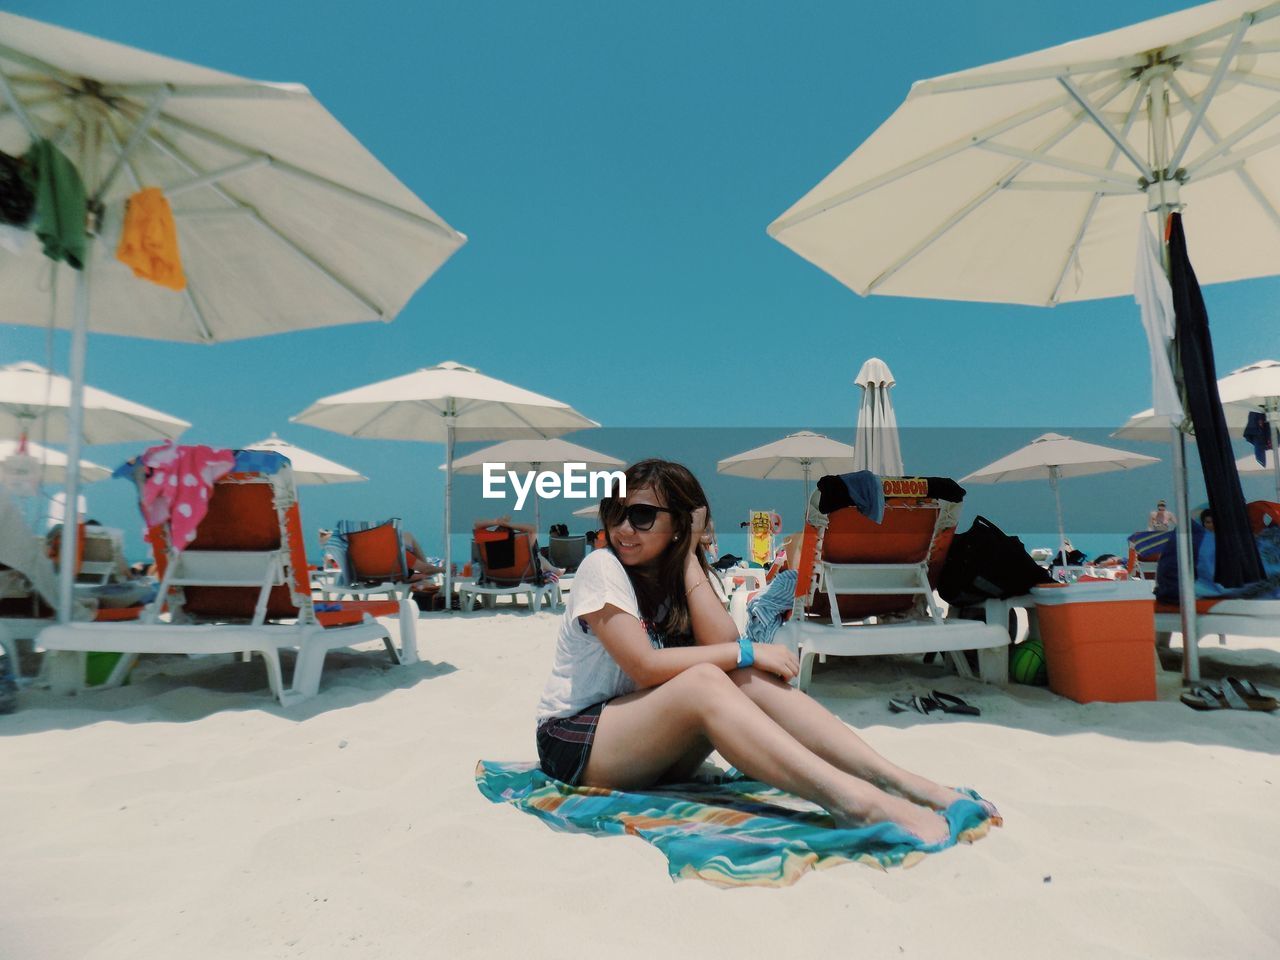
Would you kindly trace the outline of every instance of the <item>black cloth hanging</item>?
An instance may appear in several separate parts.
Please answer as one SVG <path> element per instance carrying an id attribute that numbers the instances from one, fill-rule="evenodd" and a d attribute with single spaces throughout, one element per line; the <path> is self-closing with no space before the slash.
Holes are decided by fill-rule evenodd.
<path id="1" fill-rule="evenodd" d="M 1170 216 L 1169 235 L 1170 280 L 1176 319 L 1176 343 L 1188 408 L 1195 430 L 1195 438 L 1215 526 L 1216 544 L 1215 581 L 1225 587 L 1236 587 L 1263 579 L 1264 573 L 1245 509 L 1245 501 L 1218 390 L 1214 357 L 1205 304 L 1187 253 L 1186 242 L 1180 213 Z"/>

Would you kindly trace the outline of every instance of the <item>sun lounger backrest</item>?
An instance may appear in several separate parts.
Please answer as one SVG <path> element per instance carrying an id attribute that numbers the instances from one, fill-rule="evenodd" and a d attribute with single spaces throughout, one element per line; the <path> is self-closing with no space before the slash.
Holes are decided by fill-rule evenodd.
<path id="1" fill-rule="evenodd" d="M 841 508 L 828 515 L 828 525 L 824 531 L 807 524 L 805 529 L 795 595 L 809 614 L 824 618 L 830 616 L 830 604 L 825 592 L 818 589 L 822 564 L 927 564 L 929 585 L 936 586 L 954 535 L 959 515 L 959 505 L 927 497 L 887 495 L 885 499 L 885 512 L 881 523 L 877 525 L 854 507 Z M 853 594 L 839 597 L 840 619 L 848 621 L 906 611 L 913 607 L 917 598 L 909 594 L 864 596 Z"/>
<path id="2" fill-rule="evenodd" d="M 1267 525 L 1280 526 L 1280 503 L 1265 501 L 1255 501 L 1247 504 L 1246 509 L 1251 528 L 1254 534 L 1260 533 Z"/>
<path id="3" fill-rule="evenodd" d="M 586 539 L 584 535 L 566 537 L 550 536 L 548 550 L 548 558 L 553 565 L 564 569 L 568 572 L 574 572 L 584 559 L 586 552 Z"/>
<path id="4" fill-rule="evenodd" d="M 266 619 L 313 618 L 301 523 L 296 499 L 292 495 L 292 478 L 283 470 L 278 474 L 230 473 L 213 485 L 208 512 L 199 525 L 196 538 L 185 548 L 189 552 L 262 552 L 283 550 L 285 574 L 289 581 L 272 587 L 266 607 Z M 189 585 L 182 587 L 181 609 L 190 617 L 211 620 L 253 620 L 259 592 L 257 587 Z M 159 575 L 163 580 L 169 563 L 169 542 L 167 526 L 155 526 L 148 531 Z"/>
<path id="5" fill-rule="evenodd" d="M 513 531 L 510 539 L 476 540 L 480 554 L 484 582 L 498 586 L 514 586 L 524 583 L 539 583 L 539 570 L 529 543 L 533 535 Z M 512 560 L 507 563 L 506 558 L 512 556 Z"/>

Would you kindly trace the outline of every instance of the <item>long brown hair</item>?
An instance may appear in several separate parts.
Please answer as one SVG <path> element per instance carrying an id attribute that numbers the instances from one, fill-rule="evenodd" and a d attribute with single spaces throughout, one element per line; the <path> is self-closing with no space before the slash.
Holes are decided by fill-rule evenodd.
<path id="1" fill-rule="evenodd" d="M 700 507 L 707 507 L 707 524 L 711 522 L 709 503 L 700 483 L 688 469 L 679 463 L 657 459 L 646 459 L 631 465 L 625 472 L 627 490 L 650 487 L 671 512 L 673 539 L 648 571 L 624 566 L 634 588 L 642 615 L 657 632 L 669 637 L 687 635 L 692 630 L 684 582 L 684 563 L 692 528 L 692 512 Z M 699 564 L 710 577 L 703 546 L 695 548 Z M 613 546 L 608 524 L 605 524 L 605 535 L 611 550 Z"/>

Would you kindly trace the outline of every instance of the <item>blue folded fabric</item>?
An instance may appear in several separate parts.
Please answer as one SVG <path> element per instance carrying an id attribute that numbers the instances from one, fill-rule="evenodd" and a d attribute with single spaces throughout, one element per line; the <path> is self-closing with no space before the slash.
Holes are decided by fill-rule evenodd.
<path id="1" fill-rule="evenodd" d="M 772 643 L 775 635 L 781 625 L 784 615 L 793 608 L 797 572 L 792 570 L 783 570 L 777 574 L 766 590 L 749 601 L 747 605 L 747 621 L 746 634 L 753 643 Z"/>

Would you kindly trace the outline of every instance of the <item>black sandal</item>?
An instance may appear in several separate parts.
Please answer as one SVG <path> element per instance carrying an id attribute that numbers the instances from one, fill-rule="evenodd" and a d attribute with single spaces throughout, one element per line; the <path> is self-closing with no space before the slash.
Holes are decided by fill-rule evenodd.
<path id="1" fill-rule="evenodd" d="M 892 712 L 899 713 L 912 711 L 922 714 L 928 714 L 935 710 L 944 709 L 942 704 L 928 697 L 913 696 L 909 699 L 895 698 L 889 700 L 889 707 Z"/>
<path id="2" fill-rule="evenodd" d="M 932 694 L 932 698 L 936 705 L 945 713 L 972 716 L 981 716 L 979 708 L 968 703 L 959 697 L 934 690 Z"/>

